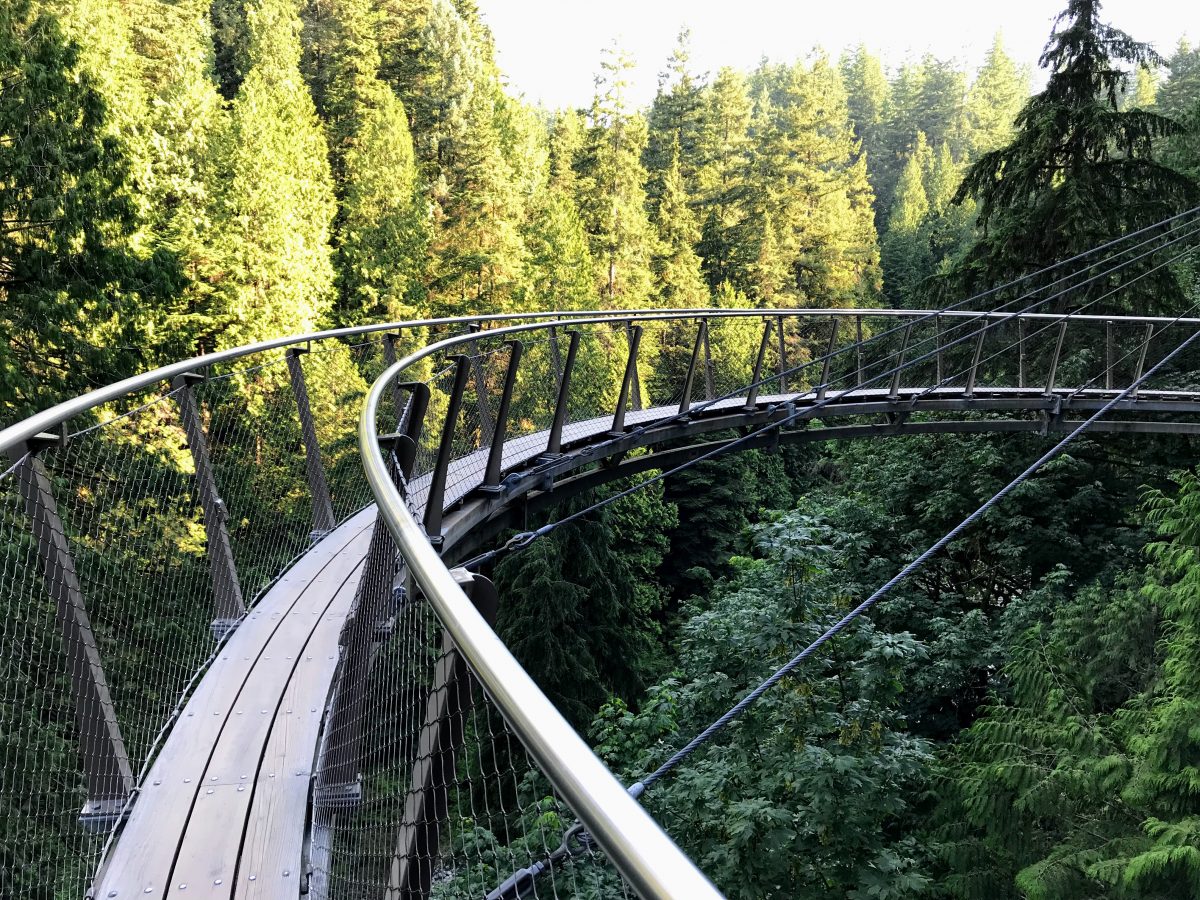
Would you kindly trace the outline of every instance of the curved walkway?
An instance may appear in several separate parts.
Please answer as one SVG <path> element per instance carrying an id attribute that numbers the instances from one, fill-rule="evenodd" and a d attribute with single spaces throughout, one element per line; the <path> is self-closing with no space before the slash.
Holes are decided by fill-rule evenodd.
<path id="1" fill-rule="evenodd" d="M 188 701 L 154 763 L 92 891 L 95 898 L 171 897 L 292 898 L 304 892 L 303 851 L 312 775 L 326 705 L 337 672 L 341 628 L 352 607 L 376 517 L 373 505 L 357 513 L 309 549 L 267 592 L 234 631 Z M 564 456 L 545 458 L 547 431 L 512 438 L 504 446 L 503 468 L 509 475 L 500 493 L 478 494 L 487 453 L 481 450 L 451 463 L 445 506 L 458 508 L 446 523 L 447 548 L 496 518 L 518 497 L 550 490 L 557 479 L 608 456 L 729 428 L 759 426 L 802 408 L 788 396 L 761 396 L 750 409 L 738 398 L 712 404 L 680 421 L 677 408 L 664 407 L 627 413 L 627 430 L 674 418 L 660 428 L 610 439 L 611 417 L 568 424 L 563 434 Z M 1090 410 L 1112 397 L 1112 391 L 1086 391 L 1066 402 L 1035 389 L 981 389 L 966 397 L 961 388 L 942 388 L 914 401 L 919 389 L 832 392 L 811 418 L 868 417 L 926 411 L 1033 412 L 1049 417 Z M 1121 407 L 1122 412 L 1200 415 L 1200 395 L 1147 390 Z M 1124 423 L 1124 430 L 1200 433 L 1197 423 L 1160 420 Z M 970 430 L 1012 431 L 1011 419 L 972 420 Z M 617 465 L 587 480 L 586 487 L 629 473 Z M 423 507 L 427 475 L 410 485 L 414 505 Z M 638 464 L 643 470 L 665 455 L 659 453 Z"/>

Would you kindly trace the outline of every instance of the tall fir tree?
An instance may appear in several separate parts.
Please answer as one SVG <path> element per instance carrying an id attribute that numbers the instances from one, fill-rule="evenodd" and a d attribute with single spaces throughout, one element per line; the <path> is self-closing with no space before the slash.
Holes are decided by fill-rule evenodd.
<path id="1" fill-rule="evenodd" d="M 916 144 L 906 163 L 896 187 L 893 205 L 888 218 L 888 227 L 881 244 L 881 262 L 885 293 L 893 304 L 906 305 L 913 297 L 917 284 L 928 274 L 928 247 L 924 242 L 924 227 L 930 215 L 931 205 L 926 186 L 927 178 L 933 167 L 933 156 L 923 132 L 918 132 Z"/>
<path id="2" fill-rule="evenodd" d="M 1012 137 L 1015 120 L 1029 94 L 1029 73 L 1015 63 L 1005 52 L 1001 35 L 997 33 L 967 94 L 966 112 L 969 153 L 972 159 L 1006 145 Z"/>
<path id="3" fill-rule="evenodd" d="M 628 56 L 615 47 L 605 51 L 590 116 L 587 138 L 579 160 L 578 195 L 581 215 L 589 238 L 599 289 L 604 305 L 614 308 L 636 308 L 650 304 L 654 296 L 652 264 L 656 248 L 656 236 L 648 217 L 645 191 L 646 173 L 641 161 L 647 138 L 645 118 L 628 110 L 626 95 L 628 72 L 633 65 Z"/>
<path id="4" fill-rule="evenodd" d="M 887 118 L 890 99 L 890 88 L 880 60 L 860 43 L 854 50 L 843 55 L 839 65 L 847 92 L 847 104 L 851 122 L 866 158 L 869 180 L 876 197 L 880 197 L 887 150 Z M 885 219 L 886 210 L 877 209 L 876 224 L 880 227 Z"/>
<path id="5" fill-rule="evenodd" d="M 1181 131 L 1175 120 L 1143 110 L 1119 110 L 1118 94 L 1129 75 L 1119 63 L 1135 66 L 1157 65 L 1162 61 L 1150 47 L 1100 21 L 1098 0 L 1071 0 L 1059 19 L 1039 63 L 1050 72 L 1046 88 L 1028 101 L 1016 120 L 1018 132 L 1010 145 L 984 155 L 968 170 L 956 199 L 977 199 L 982 233 L 959 270 L 967 289 L 999 283 L 1077 254 L 1121 234 L 1167 218 L 1197 194 L 1194 181 L 1156 161 L 1155 142 Z M 1152 259 L 1123 269 L 1122 279 L 1142 278 L 1133 289 L 1122 293 L 1123 302 L 1138 313 L 1170 309 L 1181 295 L 1172 273 L 1166 267 L 1151 275 L 1147 272 L 1158 261 Z M 1092 296 L 1111 288 L 1110 283 L 1097 282 Z M 1087 296 L 1076 291 L 1075 303 Z"/>
<path id="6" fill-rule="evenodd" d="M 657 296 L 664 308 L 694 308 L 708 306 L 709 295 L 701 270 L 700 259 L 694 248 L 701 235 L 689 204 L 680 161 L 680 146 L 676 144 L 672 146 L 671 161 L 663 174 L 656 218 L 658 237 L 658 251 L 655 256 L 654 269 Z"/>
<path id="7" fill-rule="evenodd" d="M 260 0 L 247 8 L 249 70 L 232 105 L 228 130 L 222 137 L 221 172 L 226 184 L 217 209 L 221 238 L 218 250 L 221 267 L 218 327 L 210 337 L 211 346 L 226 347 L 275 336 L 312 330 L 325 321 L 332 305 L 334 276 L 330 235 L 335 208 L 327 145 L 310 93 L 300 74 L 300 21 L 294 0 Z"/>
<path id="8" fill-rule="evenodd" d="M 643 161 L 648 173 L 647 193 L 653 207 L 657 205 L 663 195 L 666 172 L 673 165 L 678 167 L 683 184 L 689 198 L 698 193 L 697 170 L 702 162 L 699 152 L 701 139 L 703 86 L 689 69 L 690 51 L 690 32 L 685 28 L 678 35 L 677 42 L 664 72 L 660 74 L 657 93 L 648 115 L 648 139 Z"/>

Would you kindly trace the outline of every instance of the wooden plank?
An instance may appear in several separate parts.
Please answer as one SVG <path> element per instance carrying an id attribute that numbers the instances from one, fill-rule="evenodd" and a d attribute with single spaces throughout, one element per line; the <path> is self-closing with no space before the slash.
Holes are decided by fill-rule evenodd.
<path id="1" fill-rule="evenodd" d="M 225 724 L 226 716 L 249 672 L 290 609 L 304 596 L 306 586 L 360 534 L 369 533 L 376 517 L 373 507 L 355 515 L 300 558 L 250 611 L 196 687 L 141 786 L 140 793 L 96 883 L 96 897 L 106 897 L 115 890 L 119 896 L 143 895 L 146 888 L 156 891 L 165 886 L 191 803 L 213 748 Z"/>
<path id="2" fill-rule="evenodd" d="M 326 615 L 341 623 L 353 600 L 357 579 L 369 544 L 370 530 L 364 530 L 314 578 L 264 649 L 233 704 L 226 726 L 215 744 L 203 778 L 203 786 L 249 784 L 251 789 L 232 793 L 222 805 L 195 803 L 183 834 L 169 881 L 173 884 L 221 880 L 223 889 L 219 896 L 231 897 L 252 800 L 260 790 L 274 790 L 274 784 L 290 774 L 276 765 L 298 765 L 307 777 L 316 741 L 316 731 L 307 749 L 292 748 L 296 762 L 266 755 L 278 712 L 284 724 L 291 720 L 283 700 L 295 672 L 312 668 L 317 662 L 311 640 Z M 310 692 L 308 710 L 323 707 L 337 656 L 336 638 L 332 647 L 326 646 L 322 652 L 329 676 L 322 689 L 307 678 L 302 686 Z M 302 837 L 303 817 L 292 825 Z"/>
<path id="3" fill-rule="evenodd" d="M 264 757 L 264 769 L 278 773 L 276 779 L 260 779 L 250 807 L 242 850 L 242 861 L 233 897 L 239 900 L 270 900 L 297 892 L 301 870 L 305 822 L 315 749 L 319 740 L 324 704 L 334 677 L 339 637 L 347 613 L 325 615 L 310 641 L 306 659 L 289 682 L 281 710 L 272 729 Z M 362 568 L 346 583 L 333 606 L 346 611 L 352 604 Z"/>

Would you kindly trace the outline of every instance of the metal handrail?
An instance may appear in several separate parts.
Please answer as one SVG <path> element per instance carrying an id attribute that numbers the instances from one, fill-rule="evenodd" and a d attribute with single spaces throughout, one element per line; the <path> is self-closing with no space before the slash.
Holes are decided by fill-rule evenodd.
<path id="1" fill-rule="evenodd" d="M 623 876 L 641 896 L 655 900 L 721 898 L 721 894 L 605 766 L 540 689 L 469 600 L 409 510 L 391 478 L 377 442 L 376 424 L 380 401 L 392 380 L 403 370 L 432 355 L 478 338 L 474 335 L 437 342 L 391 365 L 372 385 L 361 412 L 359 426 L 360 451 L 366 476 L 381 515 L 412 575 L 472 671 L 534 759 Z M 627 314 L 572 320 L 573 325 L 623 323 L 631 316 Z M 537 324 L 497 329 L 489 337 L 530 331 Z M 664 319 L 672 315 L 660 312 L 637 316 L 641 319 Z M 761 316 L 763 311 L 740 310 L 741 315 Z M 687 319 L 697 314 L 688 310 Z"/>
<path id="2" fill-rule="evenodd" d="M 305 343 L 406 329 L 449 325 L 529 320 L 558 321 L 569 319 L 576 325 L 588 321 L 625 321 L 670 318 L 790 317 L 797 318 L 841 316 L 914 317 L 939 315 L 945 318 L 979 318 L 996 319 L 1014 316 L 1012 312 L 957 310 L 936 311 L 912 309 L 857 308 L 784 308 L 738 309 L 699 308 L 695 309 L 586 310 L 495 314 L 470 317 L 449 317 L 402 321 L 334 329 L 273 339 L 187 359 L 138 374 L 74 397 L 0 430 L 0 454 L 40 433 L 50 431 L 65 421 L 96 407 L 157 384 L 207 367 L 258 353 Z M 1112 320 L 1113 316 L 1058 313 L 1019 313 L 1020 319 L 1055 320 L 1068 317 L 1075 322 L 1101 323 Z M 1200 327 L 1200 318 L 1138 317 L 1120 316 L 1122 324 L 1165 324 Z"/>

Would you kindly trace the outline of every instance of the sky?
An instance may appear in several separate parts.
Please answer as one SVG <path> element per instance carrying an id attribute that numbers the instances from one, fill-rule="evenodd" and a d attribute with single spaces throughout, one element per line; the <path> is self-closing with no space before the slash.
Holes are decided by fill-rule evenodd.
<path id="1" fill-rule="evenodd" d="M 552 108 L 589 105 L 602 49 L 616 40 L 636 60 L 630 99 L 648 105 L 681 26 L 691 28 L 692 70 L 710 73 L 725 65 L 750 70 L 765 56 L 775 61 L 792 61 L 820 45 L 836 57 L 844 47 L 864 43 L 892 67 L 930 51 L 942 58 L 952 58 L 974 70 L 1000 31 L 1007 50 L 1017 61 L 1034 67 L 1064 0 L 819 0 L 495 0 L 476 0 L 483 17 L 495 36 L 498 62 L 514 92 Z M 1195 0 L 1107 0 L 1102 9 L 1102 18 L 1168 55 L 1185 32 L 1194 41 L 1200 37 L 1200 3 Z"/>

